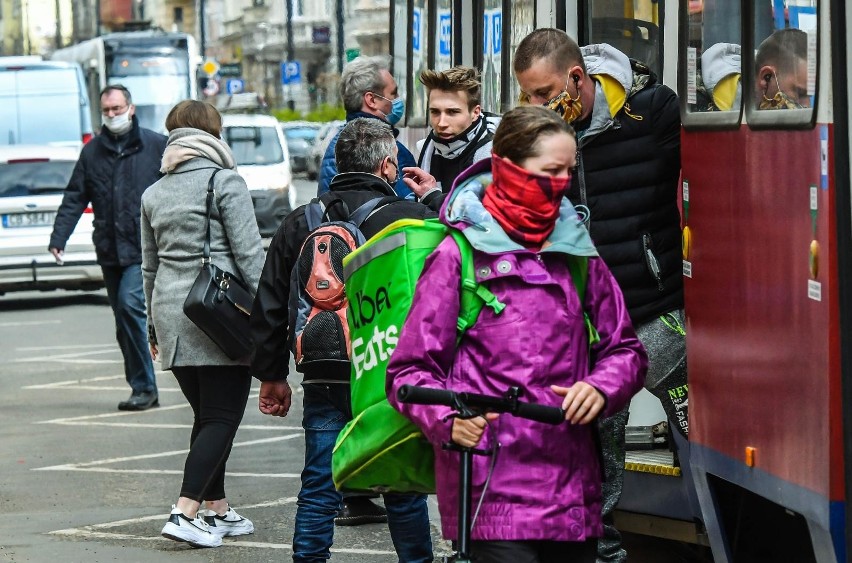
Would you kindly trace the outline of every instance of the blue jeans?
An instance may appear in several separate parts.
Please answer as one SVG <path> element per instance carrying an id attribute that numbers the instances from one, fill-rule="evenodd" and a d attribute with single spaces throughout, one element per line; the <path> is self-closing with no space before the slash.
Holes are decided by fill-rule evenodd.
<path id="1" fill-rule="evenodd" d="M 334 519 L 341 507 L 342 495 L 333 485 L 331 467 L 332 451 L 339 432 L 351 418 L 350 387 L 346 384 L 305 383 L 303 425 L 305 432 L 305 465 L 301 475 L 301 489 L 298 496 L 293 543 L 293 561 L 298 563 L 311 562 L 324 562 L 329 559 L 334 532 Z M 400 563 L 431 563 L 433 559 L 426 495 L 404 494 L 385 494 L 384 501 L 388 514 L 388 526 Z"/>
<path id="2" fill-rule="evenodd" d="M 126 379 L 134 394 L 145 392 L 157 392 L 153 364 L 149 353 L 146 325 L 147 320 L 146 316 L 141 264 L 134 264 L 125 267 L 117 266 L 101 266 L 108 297 L 115 318 L 116 328 L 116 338 L 123 355 Z"/>

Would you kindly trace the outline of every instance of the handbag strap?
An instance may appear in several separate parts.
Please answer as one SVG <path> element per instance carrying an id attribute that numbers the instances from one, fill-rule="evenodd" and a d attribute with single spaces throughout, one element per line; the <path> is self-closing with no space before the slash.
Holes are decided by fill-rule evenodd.
<path id="1" fill-rule="evenodd" d="M 223 169 L 218 167 L 211 175 L 208 182 L 206 200 L 206 220 L 205 237 L 203 249 L 202 264 L 210 263 L 210 254 L 211 244 L 210 225 L 212 204 L 214 196 L 214 181 L 215 175 Z"/>

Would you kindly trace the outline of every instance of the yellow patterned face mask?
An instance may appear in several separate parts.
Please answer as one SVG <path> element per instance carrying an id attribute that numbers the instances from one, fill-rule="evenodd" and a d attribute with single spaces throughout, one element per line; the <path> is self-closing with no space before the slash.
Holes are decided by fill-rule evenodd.
<path id="1" fill-rule="evenodd" d="M 766 97 L 766 92 L 768 89 L 768 83 L 763 93 L 763 98 L 759 105 L 759 110 L 790 109 L 800 109 L 804 107 L 801 104 L 791 98 L 781 90 L 778 81 L 777 75 L 775 75 L 776 86 L 778 84 L 778 90 L 772 98 Z"/>
<path id="2" fill-rule="evenodd" d="M 575 121 L 582 114 L 582 106 L 579 91 L 576 98 L 571 98 L 566 89 L 543 104 L 542 105 L 554 111 L 558 114 L 569 124 Z M 520 105 L 530 105 L 530 96 L 524 92 L 520 92 L 518 101 Z"/>
<path id="3" fill-rule="evenodd" d="M 569 124 L 575 121 L 582 114 L 582 108 L 579 91 L 576 98 L 572 98 L 567 91 L 567 84 L 566 89 L 543 105 L 554 111 L 562 117 Z"/>

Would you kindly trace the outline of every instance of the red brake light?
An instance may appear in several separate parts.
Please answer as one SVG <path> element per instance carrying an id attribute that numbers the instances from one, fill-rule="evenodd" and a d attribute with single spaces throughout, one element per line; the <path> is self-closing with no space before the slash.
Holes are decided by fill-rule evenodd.
<path id="1" fill-rule="evenodd" d="M 84 210 L 84 213 L 93 213 L 93 209 L 91 206 L 87 206 Z"/>
<path id="2" fill-rule="evenodd" d="M 82 141 L 84 145 L 86 144 L 93 139 L 93 134 L 89 133 L 84 133 L 82 136 Z"/>
<path id="3" fill-rule="evenodd" d="M 32 163 L 44 162 L 48 162 L 51 160 L 47 158 L 27 158 L 25 159 L 11 159 L 6 162 L 9 164 Z"/>

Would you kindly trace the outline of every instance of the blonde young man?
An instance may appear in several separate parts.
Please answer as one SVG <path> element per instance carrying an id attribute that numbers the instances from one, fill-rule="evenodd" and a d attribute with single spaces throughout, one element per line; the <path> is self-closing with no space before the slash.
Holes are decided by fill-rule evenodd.
<path id="1" fill-rule="evenodd" d="M 418 166 L 436 178 L 443 193 L 448 192 L 457 176 L 473 163 L 490 156 L 493 134 L 499 122 L 499 117 L 485 114 L 481 107 L 481 84 L 477 69 L 463 66 L 457 66 L 444 71 L 424 70 L 419 79 L 427 89 L 429 118 L 431 129 L 428 136 L 416 144 L 419 152 Z M 424 203 L 429 194 L 422 197 Z"/>

